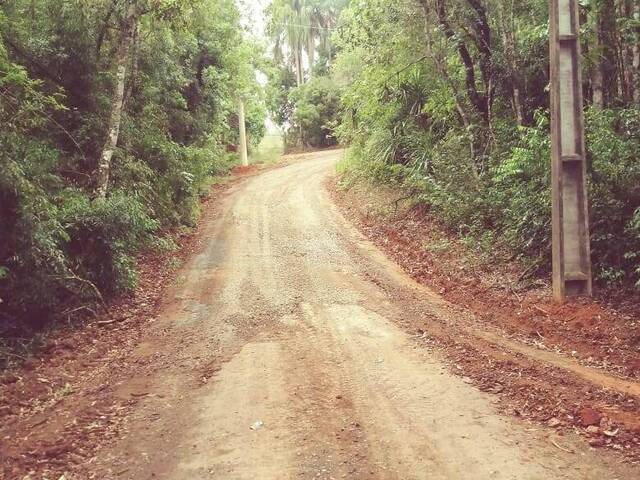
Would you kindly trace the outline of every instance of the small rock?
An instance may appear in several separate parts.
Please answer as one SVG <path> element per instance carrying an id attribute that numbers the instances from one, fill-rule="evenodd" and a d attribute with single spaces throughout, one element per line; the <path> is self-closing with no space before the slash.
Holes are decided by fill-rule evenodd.
<path id="1" fill-rule="evenodd" d="M 549 419 L 547 423 L 548 426 L 553 428 L 559 426 L 561 423 L 561 421 L 554 417 L 550 419 Z"/>
<path id="2" fill-rule="evenodd" d="M 51 458 L 56 458 L 71 451 L 71 445 L 63 443 L 47 448 L 44 452 L 44 456 Z"/>
<path id="3" fill-rule="evenodd" d="M 76 347 L 73 341 L 69 339 L 64 339 L 58 342 L 58 347 L 61 349 L 68 350 L 72 350 Z"/>
<path id="4" fill-rule="evenodd" d="M 37 365 L 37 361 L 32 358 L 30 358 L 25 361 L 24 361 L 22 365 L 25 370 L 30 371 L 34 370 Z"/>
<path id="5" fill-rule="evenodd" d="M 19 379 L 19 377 L 14 374 L 10 373 L 7 373 L 0 377 L 0 383 L 7 385 L 10 384 L 16 383 Z"/>
<path id="6" fill-rule="evenodd" d="M 578 411 L 578 417 L 582 425 L 586 427 L 594 425 L 599 425 L 602 417 L 600 413 L 589 407 L 584 407 Z"/>
<path id="7" fill-rule="evenodd" d="M 264 422 L 260 421 L 262 420 L 257 420 L 259 421 L 254 422 L 250 427 L 251 430 L 256 431 L 264 427 Z"/>
<path id="8" fill-rule="evenodd" d="M 594 425 L 591 425 L 586 428 L 586 430 L 587 434 L 592 435 L 596 435 L 600 433 L 600 428 Z"/>
<path id="9" fill-rule="evenodd" d="M 15 414 L 15 408 L 9 405 L 2 405 L 4 406 L 0 406 L 0 417 L 11 415 Z"/>
<path id="10" fill-rule="evenodd" d="M 605 446 L 605 442 L 604 439 L 600 438 L 593 438 L 589 440 L 589 444 L 591 447 L 598 448 L 603 447 Z"/>

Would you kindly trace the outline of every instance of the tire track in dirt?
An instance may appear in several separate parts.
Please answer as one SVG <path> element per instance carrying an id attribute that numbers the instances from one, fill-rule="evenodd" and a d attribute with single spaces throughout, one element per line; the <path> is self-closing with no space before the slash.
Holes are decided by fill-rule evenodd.
<path id="1" fill-rule="evenodd" d="M 493 396 L 480 392 L 465 379 L 450 374 L 439 352 L 402 330 L 426 322 L 450 337 L 465 335 L 465 320 L 439 311 L 442 302 L 416 290 L 375 258 L 375 251 L 363 249 L 363 239 L 348 229 L 332 207 L 322 184 L 340 153 L 335 151 L 250 179 L 228 196 L 222 208 L 226 213 L 207 229 L 211 245 L 183 269 L 184 281 L 157 325 L 163 341 L 144 346 L 145 351 L 164 348 L 163 367 L 149 370 L 145 390 L 119 441 L 105 447 L 94 460 L 84 464 L 84 478 L 117 479 L 338 479 L 476 479 L 637 478 L 638 468 L 621 464 L 616 456 L 588 449 L 580 439 L 570 434 L 560 438 L 543 429 L 497 414 Z"/>
<path id="2" fill-rule="evenodd" d="M 507 336 L 492 325 L 487 324 L 465 309 L 450 303 L 427 287 L 409 276 L 402 268 L 388 258 L 358 229 L 343 216 L 345 199 L 329 185 L 334 199 L 340 207 L 328 202 L 326 208 L 331 208 L 338 222 L 357 241 L 352 245 L 353 253 L 371 261 L 379 268 L 372 267 L 370 271 L 378 271 L 373 281 L 382 289 L 390 293 L 395 291 L 397 302 L 404 304 L 406 313 L 398 321 L 415 339 L 417 343 L 427 347 L 437 345 L 447 358 L 453 372 L 464 376 L 484 390 L 499 395 L 503 411 L 548 423 L 561 432 L 571 430 L 587 436 L 590 444 L 598 447 L 605 446 L 623 452 L 635 462 L 640 458 L 640 383 L 583 364 L 572 358 L 561 355 L 549 350 L 540 350 Z M 381 248 L 387 248 L 380 238 L 374 237 Z M 355 224 L 362 228 L 362 220 L 355 218 Z M 593 425 L 601 427 L 594 431 L 588 431 Z M 605 432 L 615 432 L 616 436 L 606 436 Z M 391 249 L 400 248 L 394 244 Z"/>

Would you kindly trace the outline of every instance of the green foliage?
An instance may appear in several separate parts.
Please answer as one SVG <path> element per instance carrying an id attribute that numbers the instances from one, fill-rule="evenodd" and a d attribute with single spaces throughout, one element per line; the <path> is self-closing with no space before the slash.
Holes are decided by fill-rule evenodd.
<path id="1" fill-rule="evenodd" d="M 250 163 L 257 164 L 263 164 L 268 165 L 277 163 L 283 154 L 284 150 L 283 139 L 279 133 L 271 132 L 265 136 L 260 144 L 252 150 L 250 158 Z"/>
<path id="2" fill-rule="evenodd" d="M 233 0 L 156 1 L 136 0 L 138 33 L 132 44 L 125 86 L 125 100 L 118 145 L 113 157 L 108 195 L 105 199 L 94 199 L 95 172 L 105 138 L 115 83 L 114 67 L 120 44 L 125 2 L 71 0 L 65 3 L 49 0 L 10 0 L 0 5 L 0 228 L 0 332 L 45 324 L 61 307 L 119 294 L 136 286 L 135 255 L 142 247 L 160 244 L 165 230 L 195 225 L 201 195 L 207 191 L 211 179 L 227 172 L 237 161 L 236 155 L 226 153 L 227 145 L 237 143 L 237 97 L 245 97 L 249 136 L 255 145 L 263 137 L 266 112 L 263 91 L 256 81 L 255 70 L 264 53 L 261 46 L 243 36 L 238 8 Z"/>
<path id="3" fill-rule="evenodd" d="M 336 141 L 333 135 L 333 130 L 338 121 L 340 103 L 338 89 L 331 79 L 327 77 L 318 77 L 292 90 L 290 94 L 290 98 L 294 105 L 294 109 L 292 117 L 292 130 L 305 146 L 320 147 L 335 145 Z"/>
<path id="4" fill-rule="evenodd" d="M 590 165 L 590 210 L 592 234 L 591 242 L 594 258 L 598 266 L 597 275 L 603 280 L 611 281 L 640 280 L 640 238 L 638 234 L 638 207 L 640 203 L 640 163 L 637 156 L 640 151 L 640 109 L 624 109 L 620 110 L 589 111 L 587 115 L 587 137 Z"/>
<path id="5" fill-rule="evenodd" d="M 107 295 L 122 293 L 130 290 L 136 286 L 135 263 L 130 255 L 150 242 L 160 223 L 150 217 L 145 206 L 122 191 L 115 191 L 106 199 L 89 200 L 81 191 L 65 191 L 62 203 L 61 220 L 69 239 L 64 246 L 69 262 L 69 268 L 78 277 L 91 282 L 102 292 Z"/>
<path id="6" fill-rule="evenodd" d="M 313 78 L 300 86 L 296 86 L 295 75 L 286 67 L 279 67 L 272 70 L 267 89 L 267 102 L 270 113 L 275 123 L 286 132 L 286 142 L 288 146 L 321 147 L 336 145 L 336 138 L 334 133 L 339 123 L 341 115 L 340 98 L 340 89 L 330 76 L 321 76 Z"/>
<path id="7" fill-rule="evenodd" d="M 546 71 L 548 63 L 548 22 L 546 1 L 524 2 L 506 10 L 500 2 L 477 2 L 488 7 L 488 26 L 493 35 L 490 64 L 484 63 L 477 28 L 482 20 L 467 2 L 445 2 L 448 10 L 446 19 L 455 36 L 448 39 L 435 8 L 426 13 L 422 5 L 433 6 L 433 1 L 404 0 L 399 2 L 353 0 L 342 15 L 333 40 L 339 52 L 333 66 L 333 77 L 341 88 L 342 119 L 336 131 L 342 144 L 351 144 L 348 162 L 339 165 L 347 174 L 345 182 L 361 176 L 408 190 L 448 228 L 470 244 L 494 254 L 500 249 L 530 265 L 529 272 L 545 273 L 551 266 L 551 211 L 548 95 Z M 590 195 L 591 241 L 596 279 L 602 282 L 620 282 L 630 285 L 640 282 L 639 210 L 640 206 L 640 111 L 636 105 L 628 104 L 608 109 L 587 108 L 586 119 Z M 484 118 L 469 93 L 468 71 L 458 48 L 465 45 L 474 73 L 476 94 L 483 95 L 482 87 L 493 88 L 490 119 Z M 517 121 L 512 86 L 517 85 L 522 99 L 520 126 Z"/>
<path id="8" fill-rule="evenodd" d="M 294 108 L 294 104 L 290 97 L 290 93 L 296 86 L 296 82 L 295 73 L 285 66 L 277 66 L 269 71 L 269 82 L 267 88 L 267 105 L 272 119 L 278 126 L 282 127 L 290 121 L 293 115 Z"/>
<path id="9" fill-rule="evenodd" d="M 47 190 L 56 189 L 61 179 L 54 173 L 54 166 L 59 161 L 58 151 L 29 133 L 38 133 L 47 127 L 47 116 L 57 109 L 61 108 L 54 97 L 40 91 L 41 82 L 31 80 L 23 67 L 10 61 L 3 46 L 0 42 L 0 87 L 2 91 L 0 117 L 3 127 L 0 132 L 0 212 L 0 263 L 2 270 L 0 277 L 0 308 L 24 312 L 30 309 L 30 304 L 49 304 L 55 300 L 56 288 L 45 288 L 52 283 L 48 280 L 61 275 L 66 269 L 64 254 L 60 245 L 67 237 L 57 217 L 57 209 Z"/>
<path id="10" fill-rule="evenodd" d="M 536 113 L 536 126 L 519 128 L 517 132 L 513 132 L 515 144 L 491 172 L 491 185 L 489 195 L 491 200 L 497 208 L 495 220 L 504 243 L 522 258 L 534 263 L 541 269 L 550 262 L 551 234 L 550 150 L 549 133 L 549 122 L 544 114 Z"/>
<path id="11" fill-rule="evenodd" d="M 339 86 L 332 80 L 331 65 L 335 57 L 335 51 L 331 34 L 341 11 L 347 6 L 349 0 L 273 0 L 267 10 L 268 21 L 267 32 L 274 45 L 273 64 L 268 76 L 267 99 L 268 107 L 273 120 L 284 131 L 285 145 L 305 148 L 330 146 L 336 143 L 333 132 L 339 121 Z"/>

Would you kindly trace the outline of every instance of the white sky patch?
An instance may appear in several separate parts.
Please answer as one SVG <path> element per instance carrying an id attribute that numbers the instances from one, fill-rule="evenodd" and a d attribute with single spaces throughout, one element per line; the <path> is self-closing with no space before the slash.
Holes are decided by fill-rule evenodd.
<path id="1" fill-rule="evenodd" d="M 267 25 L 267 21 L 265 12 L 272 0 L 236 0 L 241 16 L 241 24 L 248 34 L 259 40 L 267 41 L 266 29 Z M 266 118 L 267 135 L 281 135 L 280 130 L 270 118 Z M 268 83 L 268 78 L 263 72 L 256 70 L 256 78 L 259 83 L 264 86 Z"/>
<path id="2" fill-rule="evenodd" d="M 236 0 L 241 16 L 241 24 L 248 34 L 260 41 L 266 41 L 266 31 L 267 21 L 265 12 L 272 0 Z M 259 83 L 264 86 L 268 80 L 265 74 L 256 70 L 256 77 Z"/>
<path id="3" fill-rule="evenodd" d="M 241 20 L 242 26 L 250 32 L 256 37 L 263 40 L 266 36 L 266 23 L 265 10 L 271 2 L 271 0 L 236 0 L 241 14 Z"/>

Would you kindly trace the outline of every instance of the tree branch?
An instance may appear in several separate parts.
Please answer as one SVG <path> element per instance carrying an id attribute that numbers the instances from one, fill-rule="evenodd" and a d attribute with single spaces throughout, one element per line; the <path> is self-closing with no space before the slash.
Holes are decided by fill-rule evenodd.
<path id="1" fill-rule="evenodd" d="M 0 34 L 3 40 L 13 51 L 17 55 L 27 62 L 42 75 L 67 91 L 67 86 L 64 84 L 63 80 L 53 73 L 50 72 L 49 68 L 38 60 L 34 58 L 9 38 L 5 32 L 0 32 Z"/>

